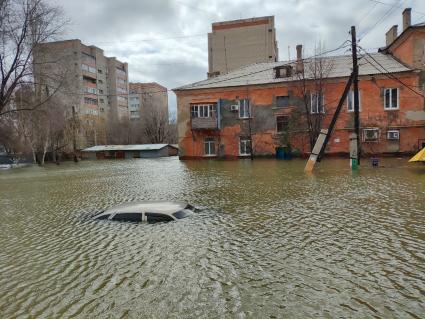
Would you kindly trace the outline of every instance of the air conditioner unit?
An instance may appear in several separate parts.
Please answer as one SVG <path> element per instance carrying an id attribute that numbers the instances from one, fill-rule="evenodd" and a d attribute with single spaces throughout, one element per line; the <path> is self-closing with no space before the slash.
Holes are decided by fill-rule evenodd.
<path id="1" fill-rule="evenodd" d="M 231 111 L 238 111 L 239 109 L 239 105 L 235 104 L 236 105 L 231 105 Z"/>
<path id="2" fill-rule="evenodd" d="M 390 130 L 388 131 L 387 132 L 387 139 L 390 140 L 398 140 L 400 139 L 399 135 L 399 131 L 397 130 Z"/>

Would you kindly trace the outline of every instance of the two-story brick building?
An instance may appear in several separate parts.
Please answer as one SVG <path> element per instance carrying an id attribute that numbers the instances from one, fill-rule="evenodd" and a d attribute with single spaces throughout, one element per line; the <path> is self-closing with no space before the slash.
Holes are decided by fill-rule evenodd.
<path id="1" fill-rule="evenodd" d="M 352 56 L 317 57 L 302 59 L 299 46 L 296 60 L 284 62 L 258 63 L 233 71 L 227 74 L 174 89 L 177 97 L 179 149 L 181 158 L 219 157 L 232 158 L 249 156 L 274 155 L 277 147 L 289 145 L 304 155 L 310 151 L 311 143 L 310 139 L 311 133 L 322 128 L 327 128 L 352 69 Z M 410 25 L 410 9 L 403 12 L 404 32 L 398 36 L 391 29 L 387 35 L 387 46 L 377 53 L 359 55 L 360 120 L 361 128 L 361 146 L 364 154 L 376 154 L 389 153 L 393 154 L 414 153 L 425 143 L 424 78 L 425 52 L 425 24 Z M 354 130 L 352 92 L 350 92 L 341 113 L 326 152 L 330 154 L 348 153 L 349 136 Z"/>

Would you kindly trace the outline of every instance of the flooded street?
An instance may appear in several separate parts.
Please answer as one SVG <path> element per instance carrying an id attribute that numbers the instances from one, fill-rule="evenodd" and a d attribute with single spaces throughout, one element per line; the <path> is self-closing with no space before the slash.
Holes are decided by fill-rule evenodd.
<path id="1" fill-rule="evenodd" d="M 406 165 L 406 160 L 384 160 L 384 168 L 374 169 L 365 161 L 362 170 L 353 174 L 348 167 L 348 160 L 325 160 L 311 177 L 303 173 L 305 161 L 246 160 L 236 161 L 180 161 L 176 158 L 115 161 L 98 161 L 31 167 L 0 172 L 0 318 L 425 318 L 425 165 Z M 120 202 L 156 199 L 183 200 L 204 209 L 200 213 L 183 220 L 166 224 L 137 224 L 87 220 L 90 214 Z"/>

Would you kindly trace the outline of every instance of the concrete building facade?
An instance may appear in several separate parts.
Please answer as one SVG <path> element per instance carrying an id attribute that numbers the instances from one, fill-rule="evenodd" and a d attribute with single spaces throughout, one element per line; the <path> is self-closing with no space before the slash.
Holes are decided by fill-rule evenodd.
<path id="1" fill-rule="evenodd" d="M 328 127 L 352 69 L 352 56 L 342 56 L 302 59 L 299 49 L 296 61 L 259 63 L 236 70 L 227 74 L 174 89 L 177 97 L 179 154 L 181 158 L 236 158 L 253 156 L 274 156 L 278 147 L 288 146 L 302 154 L 308 154 L 310 149 L 308 116 L 314 120 L 320 118 L 320 129 Z M 424 97 L 425 75 L 425 24 L 411 25 L 408 23 L 402 34 L 394 38 L 378 53 L 360 55 L 362 62 L 359 69 L 361 144 L 363 155 L 393 154 L 414 154 L 425 145 L 425 101 Z M 326 154 L 348 154 L 349 135 L 354 131 L 353 95 L 351 90 L 336 124 L 334 132 L 326 149 Z M 330 66 L 325 78 L 321 79 L 322 90 L 317 92 L 317 81 L 311 73 L 317 60 Z"/>
<path id="2" fill-rule="evenodd" d="M 208 34 L 208 56 L 209 66 L 208 77 L 212 77 L 225 74 L 231 71 L 253 63 L 264 62 L 273 62 L 278 61 L 278 51 L 276 39 L 276 32 L 274 22 L 274 16 L 266 16 L 257 18 L 245 19 L 213 23 L 212 26 L 212 32 Z"/>
<path id="3" fill-rule="evenodd" d="M 168 117 L 168 92 L 167 88 L 155 82 L 149 83 L 129 83 L 129 112 L 130 120 L 141 120 L 146 114 L 148 112 L 152 110 L 157 110 L 167 115 Z"/>
<path id="4" fill-rule="evenodd" d="M 81 149 L 93 145 L 106 143 L 106 133 L 108 122 L 112 120 L 128 118 L 128 64 L 105 56 L 103 50 L 95 46 L 83 45 L 79 39 L 53 42 L 39 44 L 34 51 L 34 71 L 38 94 L 42 94 L 47 90 L 56 90 L 55 96 L 64 103 L 68 117 L 74 117 L 78 123 L 76 130 L 76 148 Z"/>

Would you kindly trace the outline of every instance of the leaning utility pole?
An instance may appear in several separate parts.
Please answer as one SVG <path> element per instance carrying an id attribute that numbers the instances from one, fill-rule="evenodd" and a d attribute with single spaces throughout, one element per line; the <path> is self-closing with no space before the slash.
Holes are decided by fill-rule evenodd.
<path id="1" fill-rule="evenodd" d="M 359 109 L 359 101 L 358 78 L 358 67 L 357 54 L 356 31 L 355 26 L 351 27 L 352 44 L 352 48 L 353 70 L 353 82 L 354 104 L 354 128 L 356 136 L 355 136 L 357 147 L 356 158 L 357 156 L 357 162 L 353 164 L 353 168 L 360 164 L 360 154 L 361 156 L 360 147 L 360 132 Z"/>

